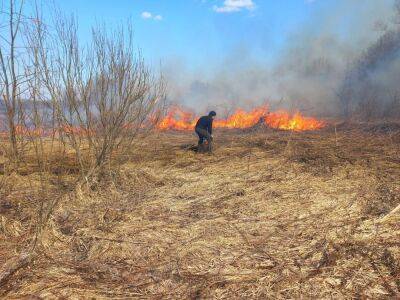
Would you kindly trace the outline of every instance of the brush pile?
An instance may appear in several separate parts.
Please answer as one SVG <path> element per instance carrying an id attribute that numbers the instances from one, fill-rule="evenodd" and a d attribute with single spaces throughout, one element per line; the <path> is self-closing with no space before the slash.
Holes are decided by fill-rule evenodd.
<path id="1" fill-rule="evenodd" d="M 21 268 L 0 286 L 0 297 L 38 299 L 43 298 L 237 298 L 400 298 L 400 213 L 394 209 L 400 204 L 400 145 L 399 132 L 395 130 L 362 130 L 347 125 L 334 131 L 330 128 L 316 132 L 284 132 L 261 128 L 250 131 L 215 131 L 216 149 L 214 155 L 200 155 L 191 150 L 196 138 L 189 133 L 158 132 L 138 144 L 127 157 L 120 169 L 100 176 L 87 184 L 71 188 L 72 183 L 78 175 L 70 165 L 55 167 L 53 173 L 48 175 L 46 194 L 35 194 L 30 192 L 39 179 L 35 170 L 26 170 L 7 176 L 1 174 L 0 225 L 0 266 L 19 254 L 30 241 L 35 203 L 43 197 L 55 197 L 58 192 L 63 195 L 50 218 L 40 243 L 38 256 L 25 267 Z"/>

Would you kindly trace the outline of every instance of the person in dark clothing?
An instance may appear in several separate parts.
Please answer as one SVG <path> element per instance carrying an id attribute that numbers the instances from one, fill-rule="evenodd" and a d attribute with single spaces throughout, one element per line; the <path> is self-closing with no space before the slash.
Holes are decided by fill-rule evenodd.
<path id="1" fill-rule="evenodd" d="M 213 120 L 216 115 L 216 111 L 212 111 L 207 115 L 209 116 L 202 116 L 197 122 L 195 127 L 195 131 L 199 137 L 198 146 L 199 153 L 204 147 L 205 141 L 207 141 L 208 151 L 212 153 L 212 142 L 213 138 L 212 133 L 212 126 Z"/>

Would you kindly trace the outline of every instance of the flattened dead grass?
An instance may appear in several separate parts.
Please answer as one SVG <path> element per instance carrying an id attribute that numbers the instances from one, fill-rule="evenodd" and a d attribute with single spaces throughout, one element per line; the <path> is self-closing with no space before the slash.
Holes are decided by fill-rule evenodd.
<path id="1" fill-rule="evenodd" d="M 382 223 L 382 218 L 399 204 L 400 161 L 399 144 L 393 134 L 347 128 L 339 131 L 328 130 L 311 133 L 289 133 L 260 129 L 252 131 L 221 131 L 216 133 L 217 146 L 214 155 L 198 155 L 190 149 L 196 138 L 189 133 L 158 133 L 137 145 L 119 171 L 89 188 L 79 189 L 61 201 L 51 220 L 42 242 L 41 253 L 30 269 L 22 269 L 2 290 L 1 296 L 16 298 L 32 295 L 43 298 L 205 298 L 228 299 L 251 298 L 396 298 L 400 292 L 400 216 L 396 213 Z M 0 222 L 1 253 L 12 250 L 28 223 L 11 212 L 14 208 L 4 208 Z M 18 202 L 16 194 L 11 193 L 6 197 L 13 207 Z"/>

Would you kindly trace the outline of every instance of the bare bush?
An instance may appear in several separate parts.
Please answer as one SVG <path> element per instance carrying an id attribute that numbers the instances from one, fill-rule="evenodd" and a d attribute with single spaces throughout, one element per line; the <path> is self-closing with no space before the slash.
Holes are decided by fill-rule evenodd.
<path id="1" fill-rule="evenodd" d="M 0 268 L 0 287 L 18 270 L 28 265 L 41 245 L 42 234 L 50 219 L 55 208 L 62 198 L 70 193 L 75 193 L 85 179 L 104 167 L 126 152 L 137 137 L 145 134 L 157 121 L 158 115 L 162 111 L 165 95 L 163 76 L 154 76 L 150 68 L 146 66 L 141 55 L 135 51 L 131 29 L 108 33 L 103 26 L 93 29 L 91 41 L 84 47 L 78 43 L 77 25 L 74 20 L 67 21 L 60 17 L 48 27 L 44 22 L 38 9 L 33 17 L 23 17 L 24 1 L 19 2 L 18 11 L 14 11 L 16 0 L 10 0 L 10 5 L 4 10 L 4 15 L 9 17 L 10 42 L 0 45 L 0 89 L 7 115 L 9 143 L 13 159 L 18 162 L 17 172 L 24 168 L 25 174 L 35 174 L 32 180 L 29 176 L 25 179 L 30 187 L 29 197 L 31 201 L 32 221 L 26 244 L 20 255 Z M 52 164 L 55 158 L 65 153 L 73 153 L 82 176 L 71 182 L 68 188 L 60 189 L 54 175 Z M 21 154 L 21 145 L 26 145 L 23 158 Z M 4 27 L 0 27 L 0 34 L 4 33 Z M 3 166 L 4 174 L 8 166 Z M 5 184 L 1 180 L 0 189 Z M 21 47 L 24 52 L 17 52 Z"/>
<path id="2" fill-rule="evenodd" d="M 48 101 L 53 107 L 58 124 L 60 137 L 64 137 L 73 150 L 84 176 L 92 174 L 94 170 L 102 168 L 116 156 L 127 150 L 137 136 L 153 124 L 162 105 L 165 97 L 165 91 L 163 78 L 152 75 L 151 70 L 146 66 L 140 53 L 136 53 L 133 43 L 133 37 L 130 27 L 125 32 L 123 28 L 115 32 L 110 32 L 101 26 L 92 29 L 92 38 L 86 47 L 79 44 L 77 35 L 78 27 L 76 21 L 59 18 L 56 23 L 56 29 L 52 37 L 42 37 L 37 40 L 37 47 L 40 59 L 41 79 L 49 97 Z M 44 32 L 42 27 L 37 30 Z M 35 36 L 40 37 L 39 31 Z"/>
<path id="3" fill-rule="evenodd" d="M 24 47 L 18 44 L 21 40 L 21 35 L 24 18 L 22 12 L 24 5 L 24 1 L 10 0 L 5 3 L 0 2 L 2 8 L 0 12 L 0 39 L 1 37 L 0 49 L 0 106 L 3 105 L 5 113 L 6 122 L 5 126 L 7 130 L 10 146 L 10 154 L 15 160 L 19 154 L 20 150 L 17 131 L 22 119 L 22 111 L 23 103 L 22 98 L 24 91 L 26 76 L 31 74 L 24 74 L 22 66 L 24 65 Z"/>

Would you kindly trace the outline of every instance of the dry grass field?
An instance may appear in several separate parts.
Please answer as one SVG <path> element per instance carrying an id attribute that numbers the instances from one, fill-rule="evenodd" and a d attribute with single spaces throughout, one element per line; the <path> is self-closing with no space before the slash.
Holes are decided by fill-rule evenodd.
<path id="1" fill-rule="evenodd" d="M 139 143 L 126 158 L 120 169 L 103 176 L 95 182 L 72 189 L 72 183 L 77 176 L 75 167 L 66 156 L 54 159 L 54 167 L 46 177 L 46 185 L 39 193 L 40 174 L 26 167 L 7 176 L 1 174 L 0 225 L 0 266 L 5 264 L 22 251 L 32 236 L 34 215 L 39 199 L 61 197 L 43 234 L 37 255 L 33 261 L 16 272 L 0 289 L 0 297 L 12 299 L 125 299 L 132 298 L 171 299 L 316 298 L 321 299 L 362 298 L 388 299 L 400 297 L 400 212 L 392 212 L 400 203 L 400 129 L 395 124 L 341 125 L 315 132 L 288 132 L 257 128 L 246 130 L 215 132 L 216 147 L 214 155 L 194 153 L 193 148 L 197 138 L 190 132 L 158 132 Z"/>

